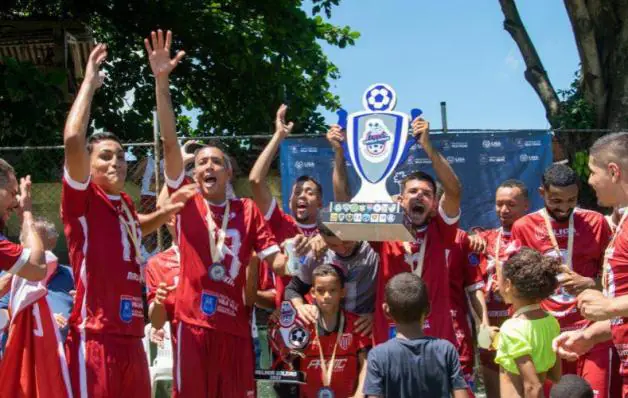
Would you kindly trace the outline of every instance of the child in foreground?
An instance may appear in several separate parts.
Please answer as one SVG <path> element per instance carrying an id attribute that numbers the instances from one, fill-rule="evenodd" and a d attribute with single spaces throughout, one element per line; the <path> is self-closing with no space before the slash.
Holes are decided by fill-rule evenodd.
<path id="1" fill-rule="evenodd" d="M 561 378 L 561 362 L 556 360 L 556 355 L 552 349 L 552 340 L 560 334 L 560 326 L 556 319 L 541 309 L 540 302 L 554 292 L 558 285 L 556 277 L 560 271 L 560 264 L 557 259 L 545 256 L 532 249 L 518 246 L 518 242 L 512 242 L 510 250 L 510 256 L 497 271 L 499 290 L 506 303 L 511 304 L 514 312 L 511 318 L 504 322 L 500 330 L 495 361 L 500 367 L 500 389 L 502 397 L 544 397 L 543 386 L 546 378 L 556 382 Z"/>
<path id="2" fill-rule="evenodd" d="M 468 398 L 467 386 L 461 370 L 457 350 L 449 341 L 423 335 L 423 323 L 429 312 L 430 306 L 426 286 L 419 276 L 411 273 L 401 273 L 392 278 L 386 285 L 385 292 L 384 313 L 394 321 L 397 332 L 396 337 L 372 349 L 368 356 L 366 381 L 364 387 L 364 395 L 371 397 L 443 397 Z"/>

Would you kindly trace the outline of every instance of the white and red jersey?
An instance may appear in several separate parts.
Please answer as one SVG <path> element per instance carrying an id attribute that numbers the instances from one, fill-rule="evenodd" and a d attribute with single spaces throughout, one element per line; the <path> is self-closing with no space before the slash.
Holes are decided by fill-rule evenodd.
<path id="1" fill-rule="evenodd" d="M 603 282 L 605 295 L 612 298 L 624 296 L 628 294 L 628 220 L 624 220 L 618 227 L 615 233 L 614 241 L 607 248 L 606 253 L 608 264 Z M 611 320 L 612 339 L 620 358 L 621 362 L 620 373 L 625 379 L 628 378 L 628 317 L 618 317 Z"/>
<path id="2" fill-rule="evenodd" d="M 600 275 L 604 252 L 611 236 L 611 230 L 602 214 L 593 211 L 575 208 L 573 212 L 574 237 L 572 259 L 572 267 L 573 271 L 585 277 L 596 278 Z M 515 222 L 512 229 L 513 238 L 520 240 L 522 245 L 532 248 L 547 256 L 557 257 L 558 254 L 552 244 L 547 228 L 542 209 L 534 213 L 528 214 Z M 543 308 L 558 319 L 563 331 L 583 328 L 588 323 L 578 311 L 576 298 L 560 287 L 552 296 L 542 302 Z M 560 250 L 563 264 L 567 264 L 568 250 L 569 220 L 559 222 L 550 217 L 550 222 Z"/>
<path id="3" fill-rule="evenodd" d="M 480 232 L 479 236 L 486 241 L 487 246 L 485 252 L 480 255 L 480 268 L 485 285 L 484 289 L 488 315 L 490 325 L 499 327 L 510 315 L 510 305 L 505 303 L 498 291 L 498 284 L 496 272 L 496 258 L 502 262 L 507 259 L 505 252 L 512 238 L 511 231 L 503 231 L 503 227 Z M 496 251 L 499 245 L 499 252 L 498 254 Z M 500 239 L 499 244 L 497 244 L 498 237 Z"/>
<path id="4" fill-rule="evenodd" d="M 0 270 L 8 272 L 12 274 L 17 274 L 26 263 L 27 263 L 30 256 L 30 249 L 25 248 L 21 245 L 12 242 L 7 239 L 7 237 L 0 233 Z"/>
<path id="5" fill-rule="evenodd" d="M 250 338 L 250 315 L 244 304 L 246 269 L 254 250 L 261 260 L 274 253 L 279 252 L 279 248 L 271 231 L 255 203 L 249 199 L 228 199 L 230 207 L 225 235 L 222 259 L 213 259 L 211 255 L 207 219 L 208 203 L 199 192 L 191 198 L 177 215 L 176 226 L 181 270 L 175 298 L 175 320 L 184 322 L 191 325 L 212 329 L 242 337 Z M 219 206 L 209 205 L 216 228 L 221 228 L 226 202 Z M 170 190 L 175 191 L 185 183 L 182 175 L 175 181 L 167 180 Z M 217 267 L 221 268 L 221 272 L 212 269 Z"/>
<path id="6" fill-rule="evenodd" d="M 425 252 L 421 277 L 427 286 L 431 309 L 424 325 L 424 331 L 426 335 L 446 339 L 455 344 L 455 339 L 451 316 L 450 293 L 449 277 L 445 250 L 452 247 L 456 238 L 459 216 L 455 218 L 448 217 L 440 206 L 437 214 L 432 218 L 424 229 L 417 231 L 415 242 L 410 243 L 410 253 L 407 252 L 402 242 L 370 242 L 371 246 L 380 256 L 380 272 L 377 279 L 373 333 L 375 344 L 383 343 L 397 334 L 394 324 L 385 315 L 382 308 L 384 300 L 386 283 L 397 274 L 404 272 L 412 272 L 417 265 L 421 245 L 427 236 L 427 244 Z"/>
<path id="7" fill-rule="evenodd" d="M 144 321 L 141 276 L 141 269 L 136 256 L 135 245 L 120 217 L 129 225 L 135 223 L 135 229 L 141 240 L 141 233 L 137 216 L 132 200 L 124 192 L 119 196 L 108 195 L 100 187 L 89 180 L 84 183 L 73 181 L 66 171 L 62 185 L 61 213 L 76 287 L 74 305 L 69 321 L 70 326 L 83 330 L 87 329 L 93 332 L 143 337 Z M 129 221 L 122 207 L 122 201 L 130 211 L 133 219 Z"/>
<path id="8" fill-rule="evenodd" d="M 146 275 L 147 301 L 149 305 L 153 302 L 159 284 L 163 282 L 169 287 L 178 285 L 180 270 L 178 247 L 173 246 L 168 249 L 153 256 L 148 260 L 145 271 Z M 175 293 L 171 292 L 163 303 L 166 310 L 167 316 L 170 322 L 174 321 Z"/>
<path id="9" fill-rule="evenodd" d="M 318 228 L 316 224 L 303 224 L 299 223 L 291 216 L 283 212 L 274 197 L 269 208 L 264 217 L 276 239 L 278 244 L 282 244 L 285 240 L 290 239 L 299 234 L 309 237 L 315 236 L 318 232 Z M 275 301 L 278 308 L 283 298 L 284 291 L 291 279 L 290 274 L 282 277 L 276 278 L 275 285 L 277 293 Z M 262 262 L 261 269 L 272 269 L 266 262 Z"/>

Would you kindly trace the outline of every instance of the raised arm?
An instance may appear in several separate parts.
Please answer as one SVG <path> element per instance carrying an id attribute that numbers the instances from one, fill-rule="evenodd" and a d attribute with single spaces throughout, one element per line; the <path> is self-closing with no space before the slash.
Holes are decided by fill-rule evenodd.
<path id="1" fill-rule="evenodd" d="M 32 213 L 31 184 L 30 176 L 20 179 L 20 192 L 18 213 L 22 220 L 22 233 L 24 246 L 30 250 L 29 257 L 27 261 L 16 274 L 28 280 L 42 280 L 46 275 L 47 271 L 44 252 L 45 252 L 42 240 L 34 226 L 34 218 Z"/>
<path id="2" fill-rule="evenodd" d="M 170 58 L 170 49 L 172 41 L 172 31 L 167 31 L 165 38 L 162 29 L 156 32 L 152 31 L 150 41 L 147 37 L 144 41 L 148 56 L 151 69 L 156 81 L 156 95 L 157 111 L 164 150 L 165 172 L 167 179 L 175 180 L 183 174 L 184 170 L 184 166 L 180 146 L 177 139 L 176 132 L 176 121 L 171 100 L 169 82 L 169 75 L 185 55 L 185 51 L 179 51 L 174 58 Z"/>
<path id="3" fill-rule="evenodd" d="M 270 141 L 264 149 L 257 159 L 250 172 L 249 176 L 253 197 L 253 199 L 263 214 L 267 214 L 272 202 L 272 195 L 269 187 L 267 183 L 267 177 L 272 162 L 278 150 L 280 144 L 283 139 L 290 134 L 294 126 L 293 122 L 286 123 L 285 118 L 287 106 L 283 103 L 279 108 L 276 114 L 275 127 L 275 132 Z"/>
<path id="4" fill-rule="evenodd" d="M 327 133 L 326 137 L 334 151 L 334 165 L 332 178 L 333 184 L 334 200 L 342 202 L 347 202 L 351 199 L 349 187 L 344 152 L 342 147 L 342 143 L 345 139 L 344 133 L 339 125 L 332 125 Z"/>
<path id="5" fill-rule="evenodd" d="M 417 118 L 412 123 L 413 134 L 418 140 L 425 152 L 432 162 L 432 166 L 438 179 L 443 186 L 444 192 L 440 203 L 446 215 L 451 218 L 459 216 L 460 210 L 460 204 L 462 192 L 461 183 L 447 160 L 433 147 L 429 135 L 429 123 L 421 118 Z"/>
<path id="6" fill-rule="evenodd" d="M 95 92 L 103 84 L 103 78 L 99 73 L 100 65 L 106 60 L 107 54 L 107 48 L 105 44 L 98 44 L 92 51 L 88 59 L 85 72 L 85 77 L 69 113 L 65 124 L 64 133 L 65 165 L 71 179 L 81 183 L 86 182 L 90 175 L 89 157 L 86 147 L 86 134 L 90 117 L 90 110 L 93 97 Z"/>

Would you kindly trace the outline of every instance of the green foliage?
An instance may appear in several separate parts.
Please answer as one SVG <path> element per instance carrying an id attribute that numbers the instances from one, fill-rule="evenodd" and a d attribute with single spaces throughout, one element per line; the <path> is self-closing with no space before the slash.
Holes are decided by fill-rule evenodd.
<path id="1" fill-rule="evenodd" d="M 561 101 L 561 110 L 559 115 L 553 123 L 554 127 L 566 129 L 591 129 L 595 127 L 595 113 L 593 107 L 585 99 L 582 92 L 580 71 L 577 71 L 569 88 L 565 90 L 557 90 Z"/>
<path id="2" fill-rule="evenodd" d="M 146 60 L 143 40 L 154 28 L 169 29 L 174 33 L 173 51 L 184 50 L 188 54 L 172 75 L 173 104 L 180 116 L 183 108 L 200 110 L 196 131 L 188 119 L 179 117 L 179 126 L 184 133 L 192 135 L 270 133 L 277 107 L 284 101 L 290 105 L 288 118 L 297 122 L 296 131 L 310 133 L 325 131 L 325 124 L 318 107 L 334 111 L 339 105 L 338 97 L 329 92 L 330 81 L 340 76 L 338 69 L 324 54 L 320 45 L 321 41 L 340 47 L 354 44 L 359 35 L 348 27 L 338 27 L 325 21 L 320 15 L 310 15 L 302 10 L 300 1 L 278 0 L 269 1 L 247 0 L 208 1 L 204 0 L 137 0 L 123 1 L 35 0 L 27 1 L 15 0 L 7 6 L 0 6 L 0 13 L 38 18 L 49 17 L 78 19 L 90 27 L 98 41 L 107 43 L 109 47 L 108 79 L 95 98 L 93 114 L 96 127 L 112 131 L 126 139 L 148 139 L 152 137 L 151 112 L 154 107 L 154 83 Z M 340 0 L 315 0 L 314 14 L 323 11 L 328 17 Z M 126 104 L 125 99 L 133 99 L 132 104 Z"/>

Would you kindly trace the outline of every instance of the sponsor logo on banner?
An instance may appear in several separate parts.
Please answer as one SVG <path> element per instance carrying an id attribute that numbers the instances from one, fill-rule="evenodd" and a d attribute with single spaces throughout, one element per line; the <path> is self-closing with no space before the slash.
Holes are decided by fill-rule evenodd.
<path id="1" fill-rule="evenodd" d="M 479 163 L 482 165 L 486 165 L 490 163 L 504 163 L 507 161 L 506 160 L 505 156 L 490 156 L 486 154 L 480 154 L 479 159 Z"/>
<path id="2" fill-rule="evenodd" d="M 466 161 L 467 160 L 463 157 L 459 156 L 449 156 L 445 159 L 451 164 L 461 163 L 465 163 Z"/>
<path id="3" fill-rule="evenodd" d="M 502 143 L 500 141 L 492 140 L 484 140 L 482 141 L 482 145 L 485 149 L 494 148 L 500 148 L 502 147 Z"/>
<path id="4" fill-rule="evenodd" d="M 535 155 L 521 154 L 519 158 L 520 161 L 524 163 L 526 162 L 539 161 L 540 159 L 541 158 L 537 155 Z"/>
<path id="5" fill-rule="evenodd" d="M 298 169 L 309 168 L 313 168 L 315 167 L 315 163 L 311 161 L 303 162 L 305 161 L 298 161 L 295 163 L 295 167 Z"/>

